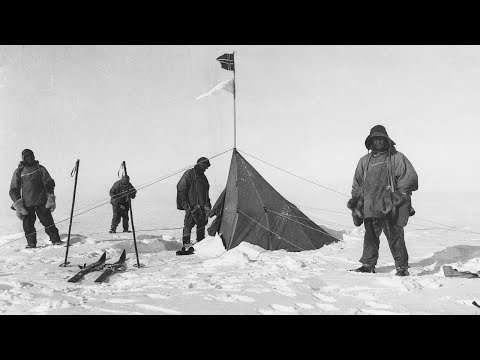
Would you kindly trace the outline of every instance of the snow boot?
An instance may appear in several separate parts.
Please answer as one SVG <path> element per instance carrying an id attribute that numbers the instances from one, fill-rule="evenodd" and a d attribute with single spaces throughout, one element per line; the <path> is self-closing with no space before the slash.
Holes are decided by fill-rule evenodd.
<path id="1" fill-rule="evenodd" d="M 65 244 L 65 242 L 61 240 L 56 240 L 58 241 L 54 241 L 53 240 L 52 245 L 56 246 Z"/>
<path id="2" fill-rule="evenodd" d="M 366 273 L 375 273 L 375 266 L 371 266 L 363 265 L 361 267 L 356 269 L 350 270 L 350 271 Z"/>
<path id="3" fill-rule="evenodd" d="M 182 249 L 176 252 L 176 255 L 190 255 L 194 253 L 194 249 L 191 245 L 188 249 L 188 251 L 183 245 Z"/>
<path id="4" fill-rule="evenodd" d="M 111 229 L 109 232 L 110 233 L 116 233 L 116 230 Z"/>
<path id="5" fill-rule="evenodd" d="M 25 247 L 26 249 L 35 248 L 36 248 L 36 244 L 27 244 Z"/>
<path id="6" fill-rule="evenodd" d="M 398 267 L 397 270 L 396 274 L 394 275 L 399 276 L 409 276 L 409 273 L 407 268 Z"/>
<path id="7" fill-rule="evenodd" d="M 123 232 L 126 233 L 131 233 L 131 231 L 127 229 L 124 229 Z"/>

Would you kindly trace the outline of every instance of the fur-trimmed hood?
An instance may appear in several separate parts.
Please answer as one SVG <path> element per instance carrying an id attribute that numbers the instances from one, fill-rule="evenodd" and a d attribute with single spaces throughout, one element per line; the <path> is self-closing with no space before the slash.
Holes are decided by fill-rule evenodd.
<path id="1" fill-rule="evenodd" d="M 386 130 L 384 126 L 380 125 L 375 125 L 370 131 L 370 133 L 365 140 L 365 145 L 368 150 L 371 150 L 372 142 L 372 137 L 383 137 L 387 139 L 390 145 L 390 149 L 392 149 L 395 144 L 396 146 L 396 144 L 388 135 Z"/>

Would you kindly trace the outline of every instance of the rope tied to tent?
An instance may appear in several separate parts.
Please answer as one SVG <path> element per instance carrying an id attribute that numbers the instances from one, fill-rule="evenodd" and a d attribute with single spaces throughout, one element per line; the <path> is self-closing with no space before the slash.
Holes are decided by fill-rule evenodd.
<path id="1" fill-rule="evenodd" d="M 297 245 L 285 239 L 279 235 L 269 229 L 263 225 L 259 223 L 259 222 L 252 218 L 240 209 L 237 208 L 237 212 L 239 212 L 241 213 L 254 222 L 259 225 L 266 230 L 281 239 L 293 246 L 294 246 L 302 251 L 305 251 L 305 249 L 303 249 Z"/>
<path id="2" fill-rule="evenodd" d="M 290 218 L 285 215 L 266 208 L 265 207 L 265 211 L 268 212 L 275 214 L 281 217 L 299 224 L 303 226 L 311 229 L 333 238 L 338 241 L 344 242 L 344 241 L 333 236 L 327 232 L 325 230 L 321 229 L 320 230 L 307 225 L 295 220 Z M 289 216 L 292 216 L 304 219 L 310 220 L 310 219 L 306 217 L 302 217 L 291 215 Z"/>
<path id="3" fill-rule="evenodd" d="M 340 192 L 331 188 L 329 188 L 320 184 L 297 175 L 293 173 L 276 166 L 267 162 L 247 153 L 244 150 L 236 149 L 247 155 L 270 166 L 275 168 L 288 174 L 291 175 L 318 186 L 334 192 L 347 197 L 350 197 L 350 195 Z"/>

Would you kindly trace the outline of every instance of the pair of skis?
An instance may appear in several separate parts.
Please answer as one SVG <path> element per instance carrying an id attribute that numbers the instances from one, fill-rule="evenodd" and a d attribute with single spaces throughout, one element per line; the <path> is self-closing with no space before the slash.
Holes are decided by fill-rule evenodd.
<path id="1" fill-rule="evenodd" d="M 96 271 L 104 270 L 103 273 L 94 281 L 100 283 L 106 280 L 115 273 L 121 272 L 125 271 L 127 267 L 126 262 L 126 250 L 124 249 L 118 261 L 112 264 L 105 264 L 106 258 L 106 253 L 105 251 L 99 260 L 89 265 L 85 264 L 83 266 L 79 266 L 81 270 L 71 278 L 67 282 L 77 282 L 81 280 L 86 274 Z"/>

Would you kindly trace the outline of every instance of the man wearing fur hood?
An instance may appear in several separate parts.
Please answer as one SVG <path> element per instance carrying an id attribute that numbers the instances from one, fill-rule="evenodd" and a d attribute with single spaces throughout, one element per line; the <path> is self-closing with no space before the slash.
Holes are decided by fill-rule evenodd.
<path id="1" fill-rule="evenodd" d="M 363 222 L 365 229 L 363 252 L 360 262 L 362 266 L 354 271 L 361 272 L 374 273 L 379 255 L 380 236 L 383 231 L 387 239 L 397 269 L 396 276 L 408 276 L 408 254 L 404 239 L 404 228 L 407 224 L 409 216 L 415 214 L 411 205 L 411 198 L 412 192 L 418 190 L 418 177 L 414 168 L 405 155 L 395 149 L 395 142 L 390 139 L 385 128 L 381 125 L 376 125 L 371 129 L 370 134 L 365 141 L 366 148 L 371 151 L 359 160 L 354 176 L 352 188 L 352 198 L 347 202 L 347 207 L 351 209 L 355 226 L 360 226 Z"/>
<path id="2" fill-rule="evenodd" d="M 11 182 L 9 194 L 13 202 L 12 209 L 16 211 L 17 216 L 23 223 L 23 228 L 27 242 L 26 248 L 35 248 L 37 243 L 36 230 L 34 226 L 37 215 L 53 245 L 60 245 L 65 243 L 60 239 L 58 230 L 55 225 L 51 212 L 55 210 L 56 205 L 54 191 L 55 183 L 44 166 L 40 165 L 35 158 L 33 151 L 29 149 L 22 150 L 22 160 L 19 164 L 18 168 L 14 171 Z"/>

